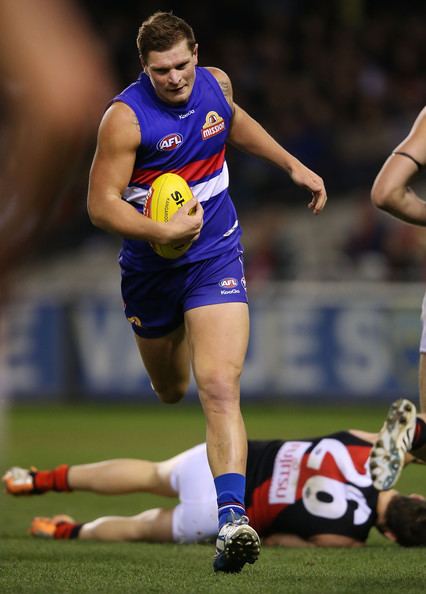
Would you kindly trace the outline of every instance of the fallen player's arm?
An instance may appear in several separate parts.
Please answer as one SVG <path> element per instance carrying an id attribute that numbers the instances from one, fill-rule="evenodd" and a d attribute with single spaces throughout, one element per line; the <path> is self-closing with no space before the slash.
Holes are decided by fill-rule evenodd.
<path id="1" fill-rule="evenodd" d="M 268 546 L 296 547 L 312 547 L 316 546 L 316 545 L 296 535 L 290 534 L 282 534 L 278 533 L 276 534 L 272 534 L 262 540 L 263 545 Z"/>
<path id="2" fill-rule="evenodd" d="M 278 533 L 270 535 L 263 540 L 263 545 L 268 546 L 297 547 L 359 547 L 365 544 L 352 538 L 341 535 L 327 534 L 314 535 L 308 539 L 304 539 L 295 534 L 287 534 Z"/>

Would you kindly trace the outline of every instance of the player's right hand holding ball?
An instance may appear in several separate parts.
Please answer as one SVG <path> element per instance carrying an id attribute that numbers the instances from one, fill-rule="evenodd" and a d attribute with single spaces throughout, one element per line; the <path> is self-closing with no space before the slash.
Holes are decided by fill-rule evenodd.
<path id="1" fill-rule="evenodd" d="M 200 202 L 195 198 L 193 198 L 182 206 L 173 216 L 167 224 L 167 229 L 168 239 L 166 243 L 183 242 L 194 242 L 199 238 L 203 224 L 203 217 L 204 211 Z"/>

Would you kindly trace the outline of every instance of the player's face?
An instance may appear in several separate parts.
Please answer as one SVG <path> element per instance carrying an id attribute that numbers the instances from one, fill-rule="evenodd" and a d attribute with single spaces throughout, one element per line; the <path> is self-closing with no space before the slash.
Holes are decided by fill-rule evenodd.
<path id="1" fill-rule="evenodd" d="M 194 51 L 190 51 L 186 38 L 174 45 L 171 49 L 161 52 L 153 51 L 149 52 L 144 70 L 149 77 L 156 93 L 158 97 L 167 103 L 174 105 L 187 102 L 191 94 L 195 78 L 195 67 L 198 61 L 197 46 L 195 46 Z"/>

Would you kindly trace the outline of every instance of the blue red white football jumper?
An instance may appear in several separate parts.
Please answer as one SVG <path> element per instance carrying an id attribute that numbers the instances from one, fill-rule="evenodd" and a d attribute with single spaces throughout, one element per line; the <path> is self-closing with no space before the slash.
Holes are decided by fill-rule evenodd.
<path id="1" fill-rule="evenodd" d="M 225 143 L 229 133 L 232 111 L 217 81 L 207 69 L 197 66 L 193 90 L 186 104 L 178 105 L 168 105 L 157 96 L 148 76 L 142 72 L 136 81 L 114 98 L 113 102 L 120 101 L 126 103 L 135 113 L 141 129 L 142 143 L 137 151 L 135 165 L 128 186 L 122 197 L 142 213 L 149 187 L 153 180 L 162 173 L 171 172 L 181 175 L 188 183 L 195 197 L 201 202 L 204 209 L 204 223 L 200 237 L 183 256 L 175 260 L 168 260 L 156 255 L 147 241 L 124 240 L 119 261 L 128 269 L 147 271 L 174 268 L 222 254 L 238 246 L 241 233 L 235 209 L 228 190 L 229 178 L 225 155 Z"/>

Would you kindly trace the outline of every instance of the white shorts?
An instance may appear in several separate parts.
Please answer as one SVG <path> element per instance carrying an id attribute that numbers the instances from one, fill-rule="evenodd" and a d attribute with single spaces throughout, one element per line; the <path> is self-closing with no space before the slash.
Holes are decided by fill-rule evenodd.
<path id="1" fill-rule="evenodd" d="M 426 353 L 426 293 L 423 299 L 422 306 L 421 320 L 422 322 L 422 330 L 420 342 L 420 349 L 419 349 L 421 353 Z"/>
<path id="2" fill-rule="evenodd" d="M 173 513 L 173 541 L 181 543 L 193 543 L 208 540 L 217 535 L 218 529 L 217 497 L 213 477 L 208 462 L 206 450 L 206 444 L 200 444 L 181 454 L 170 476 L 170 484 L 177 493 L 180 500 Z"/>

